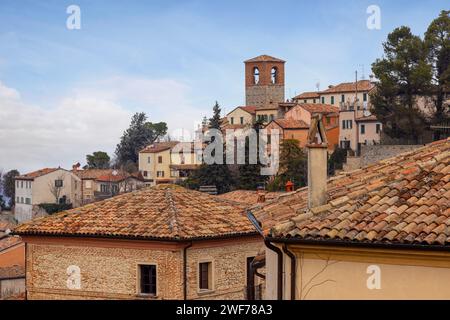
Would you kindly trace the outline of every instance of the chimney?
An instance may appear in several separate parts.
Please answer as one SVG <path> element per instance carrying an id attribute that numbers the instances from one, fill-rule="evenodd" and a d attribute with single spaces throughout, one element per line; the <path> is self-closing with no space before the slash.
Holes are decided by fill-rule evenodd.
<path id="1" fill-rule="evenodd" d="M 285 187 L 286 192 L 292 192 L 294 189 L 294 184 L 293 182 L 289 180 L 286 184 Z"/>
<path id="2" fill-rule="evenodd" d="M 72 168 L 73 171 L 77 171 L 81 165 L 80 163 L 77 163 L 73 165 Z"/>
<path id="3" fill-rule="evenodd" d="M 263 187 L 258 187 L 257 190 L 257 194 L 258 198 L 257 199 L 257 203 L 264 203 L 266 199 L 265 196 L 265 191 Z"/>
<path id="4" fill-rule="evenodd" d="M 326 204 L 327 200 L 327 151 L 328 143 L 324 126 L 322 120 L 322 115 L 318 114 L 313 117 L 308 135 L 307 149 L 308 155 L 308 205 L 309 209 Z"/>

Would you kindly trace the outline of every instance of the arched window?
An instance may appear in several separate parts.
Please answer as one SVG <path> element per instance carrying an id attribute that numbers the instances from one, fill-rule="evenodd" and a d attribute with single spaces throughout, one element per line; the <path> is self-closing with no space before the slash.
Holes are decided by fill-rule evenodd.
<path id="1" fill-rule="evenodd" d="M 277 82 L 277 68 L 275 67 L 274 66 L 271 70 L 271 83 L 274 84 Z"/>
<path id="2" fill-rule="evenodd" d="M 254 84 L 258 84 L 259 82 L 259 70 L 256 66 L 253 70 Z"/>

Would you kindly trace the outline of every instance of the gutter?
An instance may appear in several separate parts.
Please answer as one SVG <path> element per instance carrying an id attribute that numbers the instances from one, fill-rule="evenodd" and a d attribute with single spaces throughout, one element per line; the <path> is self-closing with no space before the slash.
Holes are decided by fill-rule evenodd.
<path id="1" fill-rule="evenodd" d="M 283 300 L 283 254 L 281 250 L 277 247 L 272 244 L 264 235 L 263 231 L 260 224 L 256 218 L 251 211 L 252 210 L 247 210 L 247 216 L 250 221 L 254 226 L 259 233 L 264 239 L 264 242 L 267 248 L 273 251 L 277 254 L 277 300 Z"/>
<path id="2" fill-rule="evenodd" d="M 287 255 L 288 255 L 291 260 L 290 273 L 290 294 L 291 292 L 290 299 L 292 300 L 296 300 L 296 257 L 291 251 L 290 252 L 286 243 L 284 243 L 283 248 L 283 252 Z"/>
<path id="3" fill-rule="evenodd" d="M 187 249 L 191 247 L 192 247 L 192 240 L 187 246 L 183 248 L 183 296 L 184 300 L 187 300 Z"/>

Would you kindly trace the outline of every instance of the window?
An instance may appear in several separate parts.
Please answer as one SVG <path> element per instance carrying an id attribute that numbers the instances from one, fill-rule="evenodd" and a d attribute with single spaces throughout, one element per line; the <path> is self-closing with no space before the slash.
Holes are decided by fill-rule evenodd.
<path id="1" fill-rule="evenodd" d="M 109 193 L 109 185 L 105 184 L 101 184 L 100 187 L 100 191 L 103 193 Z"/>
<path id="2" fill-rule="evenodd" d="M 345 96 L 343 93 L 341 96 L 341 102 L 345 102 Z"/>
<path id="3" fill-rule="evenodd" d="M 363 93 L 363 101 L 366 102 L 367 100 L 367 93 Z"/>
<path id="4" fill-rule="evenodd" d="M 271 70 L 271 82 L 272 84 L 276 84 L 277 82 L 277 68 L 275 67 L 274 66 Z"/>
<path id="5" fill-rule="evenodd" d="M 304 99 L 304 103 L 307 103 L 307 101 L 308 100 Z"/>
<path id="6" fill-rule="evenodd" d="M 119 188 L 118 185 L 112 185 L 112 193 L 117 194 L 119 192 Z"/>
<path id="7" fill-rule="evenodd" d="M 16 203 L 20 203 L 20 198 L 18 196 L 16 199 Z"/>
<path id="8" fill-rule="evenodd" d="M 376 133 L 379 134 L 381 130 L 381 124 L 376 124 Z"/>
<path id="9" fill-rule="evenodd" d="M 158 156 L 158 163 L 162 163 L 163 162 L 162 157 L 163 156 Z"/>
<path id="10" fill-rule="evenodd" d="M 234 117 L 231 117 L 230 119 L 230 123 L 233 124 L 234 124 Z"/>
<path id="11" fill-rule="evenodd" d="M 86 180 L 85 185 L 87 189 L 93 188 L 92 187 L 92 181 L 90 180 Z"/>
<path id="12" fill-rule="evenodd" d="M 316 99 L 313 99 L 313 103 L 315 104 L 316 103 Z"/>
<path id="13" fill-rule="evenodd" d="M 59 188 L 63 187 L 63 180 L 55 180 L 55 187 Z"/>
<path id="14" fill-rule="evenodd" d="M 20 203 L 24 203 L 24 198 L 22 196 L 21 199 Z"/>
<path id="15" fill-rule="evenodd" d="M 143 171 L 143 176 L 146 177 L 148 176 L 148 172 L 147 171 Z"/>
<path id="16" fill-rule="evenodd" d="M 269 121 L 270 121 L 274 120 L 274 116 L 272 113 L 269 117 Z"/>
<path id="17" fill-rule="evenodd" d="M 254 84 L 258 84 L 259 82 L 259 70 L 256 66 L 253 70 L 253 76 Z"/>
<path id="18" fill-rule="evenodd" d="M 20 182 L 18 181 L 16 181 L 16 188 L 20 188 L 19 187 Z"/>
<path id="19" fill-rule="evenodd" d="M 147 161 L 148 164 L 152 163 L 151 162 L 151 158 L 152 157 L 148 156 Z"/>
<path id="20" fill-rule="evenodd" d="M 321 97 L 321 103 L 324 104 L 325 102 L 325 97 Z"/>
<path id="21" fill-rule="evenodd" d="M 23 181 L 21 181 L 21 188 L 23 188 Z"/>
<path id="22" fill-rule="evenodd" d="M 25 203 L 29 205 L 30 203 L 31 205 L 31 199 L 29 198 L 25 198 Z"/>
<path id="23" fill-rule="evenodd" d="M 334 96 L 331 96 L 331 104 L 335 105 L 334 104 Z"/>
<path id="24" fill-rule="evenodd" d="M 140 276 L 139 274 L 140 282 L 140 293 L 142 294 L 155 295 L 157 294 L 157 279 L 156 266 L 154 265 L 141 265 L 139 266 L 139 270 Z"/>
<path id="25" fill-rule="evenodd" d="M 244 117 L 240 117 L 240 124 L 244 124 Z"/>
<path id="26" fill-rule="evenodd" d="M 164 177 L 164 171 L 157 171 L 157 177 Z"/>
<path id="27" fill-rule="evenodd" d="M 328 116 L 326 119 L 326 122 L 329 126 L 330 122 L 330 118 Z"/>
<path id="28" fill-rule="evenodd" d="M 346 129 L 346 120 L 342 120 L 342 129 Z"/>
<path id="29" fill-rule="evenodd" d="M 267 144 L 271 144 L 271 134 L 268 134 L 267 137 Z"/>
<path id="30" fill-rule="evenodd" d="M 211 262 L 203 262 L 199 264 L 199 289 L 202 290 L 210 290 L 212 289 L 211 282 Z"/>
<path id="31" fill-rule="evenodd" d="M 365 125 L 363 124 L 361 124 L 360 128 L 360 132 L 361 134 L 365 134 Z"/>
<path id="32" fill-rule="evenodd" d="M 352 129 L 352 125 L 353 121 L 352 120 L 348 120 L 349 124 L 349 128 Z"/>

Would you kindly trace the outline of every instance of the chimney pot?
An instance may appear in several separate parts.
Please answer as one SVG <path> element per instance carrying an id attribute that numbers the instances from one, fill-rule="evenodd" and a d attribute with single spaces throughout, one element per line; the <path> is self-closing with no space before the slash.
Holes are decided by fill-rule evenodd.
<path id="1" fill-rule="evenodd" d="M 292 192 L 294 188 L 294 184 L 293 182 L 289 180 L 286 184 L 285 186 L 286 190 L 286 192 Z"/>

